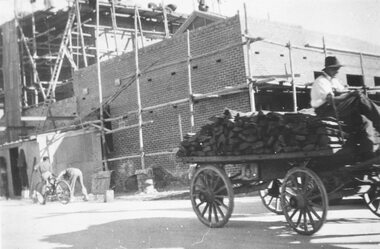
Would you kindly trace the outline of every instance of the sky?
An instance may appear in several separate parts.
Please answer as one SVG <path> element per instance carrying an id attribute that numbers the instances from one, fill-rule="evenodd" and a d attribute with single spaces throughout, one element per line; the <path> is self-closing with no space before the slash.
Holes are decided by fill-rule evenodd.
<path id="1" fill-rule="evenodd" d="M 218 0 L 206 0 L 209 10 L 223 15 L 230 16 L 234 15 L 239 11 L 243 13 L 245 2 L 248 15 L 255 18 L 264 19 L 298 25 L 304 28 L 325 33 L 343 35 L 363 40 L 380 46 L 380 0 Z M 163 3 L 167 4 L 172 3 L 178 6 L 177 12 L 188 14 L 197 8 L 198 0 L 122 0 L 123 2 L 132 4 L 136 2 L 143 7 L 146 7 L 148 2 Z M 14 15 L 13 9 L 15 2 L 19 7 L 21 2 L 29 2 L 29 0 L 0 0 L 0 23 L 11 19 Z M 50 0 L 54 2 L 63 2 L 67 0 Z"/>
<path id="2" fill-rule="evenodd" d="M 371 42 L 380 46 L 380 0 L 221 0 L 220 9 L 221 14 L 228 15 L 235 15 L 239 9 L 242 14 L 245 2 L 247 10 L 249 16 L 262 19 L 268 19 L 275 21 L 299 25 L 306 29 L 318 31 L 325 33 L 343 35 Z M 219 8 L 216 0 L 209 0 L 208 2 L 211 9 L 218 13 Z M 179 13 L 185 7 L 181 7 L 186 0 L 164 0 L 177 3 Z M 193 8 L 192 0 L 188 0 L 186 9 Z"/>

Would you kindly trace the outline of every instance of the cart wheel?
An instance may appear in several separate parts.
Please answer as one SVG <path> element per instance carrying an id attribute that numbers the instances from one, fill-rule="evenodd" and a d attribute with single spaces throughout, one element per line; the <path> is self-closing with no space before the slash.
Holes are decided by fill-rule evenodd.
<path id="1" fill-rule="evenodd" d="M 42 182 L 38 182 L 36 186 L 36 193 L 35 197 L 38 203 L 45 206 L 47 197 L 46 191 L 46 187 L 44 183 Z M 43 193 L 45 194 L 42 194 Z"/>
<path id="2" fill-rule="evenodd" d="M 262 190 L 259 191 L 259 194 L 264 205 L 267 209 L 274 213 L 279 214 L 283 214 L 283 211 L 281 207 L 280 196 L 280 190 L 281 182 L 279 179 L 275 179 L 271 181 L 266 189 Z"/>
<path id="3" fill-rule="evenodd" d="M 58 200 L 63 204 L 68 204 L 70 201 L 71 191 L 70 187 L 66 181 L 58 181 L 56 187 L 56 195 Z"/>
<path id="4" fill-rule="evenodd" d="M 373 183 L 370 188 L 363 196 L 363 198 L 368 207 L 373 213 L 379 217 L 380 217 L 380 177 L 376 176 L 370 178 Z"/>
<path id="5" fill-rule="evenodd" d="M 310 235 L 318 231 L 322 226 L 326 219 L 328 207 L 328 197 L 324 185 L 318 176 L 312 171 L 306 168 L 291 168 L 285 177 L 281 189 L 281 205 L 288 223 L 292 228 L 295 231 L 300 234 L 306 235 Z"/>
<path id="6" fill-rule="evenodd" d="M 208 165 L 199 168 L 195 173 L 191 183 L 190 194 L 193 209 L 195 212 L 199 220 L 204 224 L 212 228 L 219 228 L 224 226 L 228 221 L 232 213 L 234 205 L 234 195 L 232 185 L 226 173 L 220 168 L 216 166 Z"/>

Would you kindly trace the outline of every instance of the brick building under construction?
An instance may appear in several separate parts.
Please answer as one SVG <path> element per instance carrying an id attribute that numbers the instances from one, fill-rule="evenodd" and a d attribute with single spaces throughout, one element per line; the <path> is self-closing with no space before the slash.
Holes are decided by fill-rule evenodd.
<path id="1" fill-rule="evenodd" d="M 380 100 L 380 47 L 360 40 L 306 30 L 299 26 L 249 18 L 249 13 L 226 17 L 211 12 L 195 11 L 189 16 L 175 12 L 175 5 L 132 6 L 119 1 L 100 1 L 96 3 L 79 0 L 54 13 L 51 7 L 22 16 L 2 25 L 1 98 L 4 113 L 1 120 L 0 155 L 1 166 L 8 180 L 7 184 L 10 196 L 17 196 L 32 185 L 32 167 L 45 155 L 50 156 L 56 173 L 68 167 L 78 167 L 84 172 L 86 185 L 91 192 L 95 192 L 92 176 L 99 171 L 113 170 L 119 180 L 151 168 L 161 167 L 174 176 L 179 177 L 186 173 L 187 167 L 175 161 L 176 150 L 185 133 L 197 131 L 211 116 L 222 113 L 225 107 L 245 112 L 260 110 L 285 111 L 296 111 L 309 107 L 309 86 L 321 72 L 325 55 L 335 54 L 345 66 L 341 70 L 339 78 L 353 88 L 364 88 L 371 98 Z M 116 182 L 116 191 L 129 191 L 124 182 Z"/>

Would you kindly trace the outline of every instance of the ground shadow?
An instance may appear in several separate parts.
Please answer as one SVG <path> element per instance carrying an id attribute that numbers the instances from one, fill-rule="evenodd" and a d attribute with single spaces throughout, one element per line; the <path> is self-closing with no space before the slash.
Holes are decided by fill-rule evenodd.
<path id="1" fill-rule="evenodd" d="M 359 230 L 349 230 L 351 234 L 346 234 L 328 227 L 324 233 L 324 226 L 319 233 L 309 236 L 303 236 L 296 233 L 289 227 L 283 215 L 277 215 L 267 212 L 263 213 L 261 203 L 237 203 L 235 212 L 225 227 L 218 229 L 210 229 L 199 222 L 196 216 L 189 207 L 183 208 L 174 207 L 173 212 L 180 212 L 187 217 L 168 218 L 172 210 L 160 209 L 160 205 L 149 207 L 142 209 L 129 206 L 128 210 L 124 209 L 111 210 L 95 209 L 76 212 L 55 212 L 40 218 L 48 218 L 52 216 L 63 216 L 75 213 L 86 216 L 86 214 L 113 215 L 120 213 L 120 220 L 90 226 L 86 229 L 66 233 L 51 235 L 42 240 L 53 244 L 55 249 L 73 248 L 85 249 L 96 248 L 100 249 L 149 248 L 210 248 L 225 249 L 236 248 L 240 249 L 283 248 L 307 249 L 322 248 L 347 248 L 347 246 L 374 247 L 380 243 L 380 239 L 369 240 L 367 235 L 379 237 L 380 233 L 366 234 Z M 374 224 L 379 222 L 378 217 L 366 218 L 334 216 L 336 217 L 327 219 L 326 223 L 335 226 L 345 227 L 355 224 Z M 330 207 L 331 211 L 358 209 L 366 209 L 361 200 L 342 201 L 342 205 Z M 146 216 L 132 216 L 128 219 L 124 216 L 125 212 L 138 212 L 140 211 L 148 212 Z M 350 238 L 355 237 L 355 244 L 350 244 Z M 258 214 L 252 211 L 257 209 Z M 251 212 L 246 213 L 247 209 Z M 163 214 L 159 214 L 162 210 Z"/>
<path id="2" fill-rule="evenodd" d="M 218 229 L 210 229 L 203 225 L 194 217 L 194 219 L 184 218 L 150 218 L 121 220 L 88 227 L 88 229 L 74 232 L 52 235 L 43 240 L 46 242 L 63 245 L 54 248 L 56 249 L 73 248 L 90 249 L 96 248 L 100 249 L 131 248 L 135 249 L 142 248 L 204 248 L 210 249 L 235 248 L 244 249 L 253 248 L 257 249 L 264 248 L 303 248 L 342 248 L 326 243 L 312 243 L 311 240 L 316 236 L 304 236 L 296 234 L 288 228 L 285 222 L 281 221 L 271 221 L 267 222 L 259 221 L 245 221 L 231 220 L 224 228 Z"/>

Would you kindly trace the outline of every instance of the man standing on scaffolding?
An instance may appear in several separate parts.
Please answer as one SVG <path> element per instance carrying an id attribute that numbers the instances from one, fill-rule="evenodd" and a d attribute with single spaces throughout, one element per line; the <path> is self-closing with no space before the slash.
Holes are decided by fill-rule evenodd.
<path id="1" fill-rule="evenodd" d="M 315 110 L 316 116 L 327 117 L 335 117 L 347 124 L 345 131 L 353 135 L 351 140 L 355 145 L 360 143 L 359 152 L 359 156 L 358 160 L 364 160 L 373 157 L 373 126 L 380 134 L 380 107 L 376 105 L 376 104 L 360 91 L 352 91 L 348 92 L 348 86 L 343 84 L 335 77 L 342 66 L 336 57 L 332 56 L 325 57 L 325 67 L 322 71 L 322 75 L 317 78 L 313 84 L 311 91 L 311 105 Z"/>

